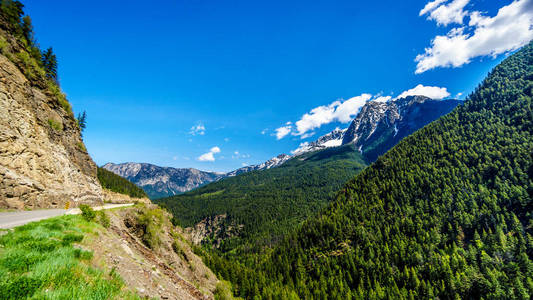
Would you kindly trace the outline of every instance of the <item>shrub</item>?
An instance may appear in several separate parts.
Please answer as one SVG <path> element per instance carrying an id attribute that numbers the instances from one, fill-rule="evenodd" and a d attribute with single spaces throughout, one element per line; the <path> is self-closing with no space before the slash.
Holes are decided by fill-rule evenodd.
<path id="1" fill-rule="evenodd" d="M 90 206 L 83 204 L 78 207 L 80 208 L 82 217 L 89 222 L 94 220 L 96 216 L 96 213 Z"/>
<path id="2" fill-rule="evenodd" d="M 0 51 L 2 54 L 6 54 L 8 50 L 7 51 L 8 47 L 8 43 L 7 41 L 4 37 L 0 37 Z"/>
<path id="3" fill-rule="evenodd" d="M 151 249 L 156 249 L 161 243 L 159 235 L 160 235 L 163 222 L 163 211 L 160 209 L 155 209 L 143 208 L 137 218 L 137 220 L 142 230 L 141 240 Z"/>
<path id="4" fill-rule="evenodd" d="M 220 300 L 228 300 L 235 299 L 233 296 L 231 284 L 227 281 L 222 280 L 217 283 L 216 288 L 214 294 L 215 299 Z"/>
<path id="5" fill-rule="evenodd" d="M 87 150 L 83 142 L 77 142 L 76 145 L 78 149 L 84 152 L 87 152 Z"/>
<path id="6" fill-rule="evenodd" d="M 63 124 L 60 122 L 52 119 L 48 119 L 48 123 L 50 127 L 56 131 L 62 131 L 63 129 Z"/>
<path id="7" fill-rule="evenodd" d="M 64 94 L 56 83 L 50 80 L 49 79 L 47 83 L 48 89 L 53 95 L 54 95 L 58 102 L 65 111 L 74 119 L 74 115 L 70 104 L 66 98 L 65 94 Z"/>
<path id="8" fill-rule="evenodd" d="M 175 239 L 172 244 L 172 247 L 175 253 L 179 255 L 182 259 L 187 260 L 186 254 L 185 253 L 181 246 L 180 246 L 178 241 Z"/>
<path id="9" fill-rule="evenodd" d="M 102 210 L 97 212 L 98 216 L 98 221 L 103 227 L 108 228 L 110 227 L 110 220 L 109 216 L 105 213 L 106 212 Z"/>

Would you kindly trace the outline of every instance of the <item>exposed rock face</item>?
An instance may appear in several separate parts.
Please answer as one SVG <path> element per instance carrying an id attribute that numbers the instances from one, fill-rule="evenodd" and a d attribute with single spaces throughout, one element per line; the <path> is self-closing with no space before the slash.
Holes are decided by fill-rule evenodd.
<path id="1" fill-rule="evenodd" d="M 220 247 L 221 242 L 224 240 L 238 235 L 241 229 L 242 231 L 243 225 L 228 225 L 227 218 L 227 214 L 217 215 L 210 217 L 204 219 L 198 223 L 193 227 L 185 228 L 185 232 L 188 233 L 190 239 L 193 243 L 198 245 L 205 241 L 208 237 L 213 243 L 216 248 Z"/>
<path id="2" fill-rule="evenodd" d="M 368 160 L 373 161 L 390 149 L 403 138 L 428 124 L 454 109 L 461 101 L 457 100 L 434 100 L 424 96 L 408 96 L 408 97 L 387 102 L 382 102 L 370 101 L 363 107 L 346 131 L 343 137 L 342 145 L 349 144 L 354 144 L 365 156 Z"/>
<path id="3" fill-rule="evenodd" d="M 173 196 L 193 189 L 197 187 L 219 179 L 223 177 L 224 173 L 206 172 L 191 168 L 180 168 L 162 167 L 145 163 L 124 163 L 120 164 L 106 163 L 103 168 L 129 180 L 142 188 L 151 199 Z"/>
<path id="4" fill-rule="evenodd" d="M 96 166 L 84 148 L 77 125 L 73 117 L 62 108 L 55 99 L 46 94 L 43 90 L 31 84 L 16 66 L 4 56 L 0 54 L 0 208 L 32 208 L 63 207 L 68 200 L 73 206 L 82 203 L 94 204 L 102 201 L 102 190 L 96 176 Z"/>

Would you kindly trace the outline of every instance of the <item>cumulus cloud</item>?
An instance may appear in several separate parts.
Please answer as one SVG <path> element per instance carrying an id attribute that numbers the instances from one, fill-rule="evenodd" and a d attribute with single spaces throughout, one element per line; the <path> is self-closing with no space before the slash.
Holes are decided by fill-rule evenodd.
<path id="1" fill-rule="evenodd" d="M 533 0 L 517 0 L 501 8 L 494 17 L 485 16 L 481 11 L 464 12 L 470 19 L 468 25 L 453 28 L 445 35 L 436 36 L 431 42 L 431 47 L 425 49 L 425 53 L 417 55 L 415 59 L 417 65 L 415 73 L 419 74 L 438 67 L 458 67 L 471 62 L 472 58 L 487 56 L 495 57 L 500 54 L 515 50 L 527 44 L 533 37 Z M 420 13 L 422 15 L 429 12 L 430 15 L 444 5 L 444 1 L 432 1 L 425 6 L 435 2 L 429 9 L 424 8 Z M 444 24 L 441 20 L 431 17 L 439 24 Z M 456 23 L 462 24 L 462 20 Z"/>
<path id="2" fill-rule="evenodd" d="M 375 98 L 371 101 L 382 102 L 387 102 L 391 100 L 393 98 L 390 96 L 379 96 Z"/>
<path id="3" fill-rule="evenodd" d="M 276 129 L 275 130 L 275 135 L 277 139 L 278 140 L 282 139 L 290 133 L 292 129 L 292 125 L 288 124 L 285 126 L 280 127 Z"/>
<path id="4" fill-rule="evenodd" d="M 214 154 L 218 153 L 222 152 L 221 151 L 219 147 L 215 146 L 216 147 L 212 147 L 208 153 L 203 154 L 196 159 L 199 161 L 207 161 L 211 162 L 215 161 L 215 159 Z"/>
<path id="5" fill-rule="evenodd" d="M 310 112 L 303 115 L 299 121 L 295 122 L 295 132 L 292 134 L 301 136 L 323 125 L 336 121 L 343 123 L 350 122 L 359 111 L 359 110 L 372 96 L 369 94 L 363 94 L 349 99 L 345 101 L 335 101 L 329 105 L 325 105 L 314 108 Z"/>
<path id="6" fill-rule="evenodd" d="M 436 0 L 427 3 L 425 7 L 421 10 L 419 14 L 420 16 L 428 14 L 428 20 L 432 20 L 436 21 L 438 25 L 443 25 L 445 26 L 452 23 L 462 24 L 464 17 L 469 13 L 463 10 L 466 5 L 471 1 L 469 0 L 455 0 L 451 1 L 445 0 Z"/>
<path id="7" fill-rule="evenodd" d="M 404 97 L 416 95 L 420 95 L 428 97 L 434 99 L 442 99 L 446 97 L 450 96 L 450 94 L 445 87 L 429 86 L 425 86 L 421 84 L 420 84 L 415 87 L 411 89 L 407 90 L 403 92 L 394 99 L 397 99 L 404 98 Z"/>
<path id="8" fill-rule="evenodd" d="M 204 125 L 202 124 L 198 124 L 190 128 L 189 134 L 194 135 L 204 135 L 206 130 Z"/>

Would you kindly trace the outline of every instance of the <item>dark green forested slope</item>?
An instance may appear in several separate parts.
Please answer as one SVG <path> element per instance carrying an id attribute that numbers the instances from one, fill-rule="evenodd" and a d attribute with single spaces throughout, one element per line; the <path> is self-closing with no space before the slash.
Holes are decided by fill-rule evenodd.
<path id="1" fill-rule="evenodd" d="M 227 251 L 239 246 L 246 246 L 269 245 L 304 219 L 322 209 L 335 195 L 348 179 L 352 177 L 366 166 L 358 151 L 351 146 L 345 146 L 303 155 L 289 161 L 279 167 L 261 171 L 251 172 L 210 184 L 187 193 L 168 198 L 155 200 L 155 202 L 167 206 L 181 225 L 185 227 L 192 226 L 207 217 L 224 214 L 228 216 L 221 227 L 242 225 L 242 229 L 237 232 L 239 236 L 224 240 L 221 247 L 221 251 Z"/>
<path id="2" fill-rule="evenodd" d="M 110 190 L 114 192 L 128 195 L 134 198 L 149 198 L 144 191 L 133 183 L 122 177 L 101 167 L 97 167 L 97 176 L 99 181 L 103 188 Z"/>
<path id="3" fill-rule="evenodd" d="M 330 206 L 319 215 L 308 220 L 267 257 L 260 257 L 246 266 L 209 255 L 206 260 L 215 271 L 234 283 L 235 293 L 248 298 L 255 296 L 298 297 L 308 299 L 399 299 L 403 298 L 432 299 L 436 297 L 443 299 L 530 299 L 533 294 L 533 193 L 532 136 L 533 48 L 531 43 L 498 65 L 462 106 L 407 138 L 348 183 Z"/>

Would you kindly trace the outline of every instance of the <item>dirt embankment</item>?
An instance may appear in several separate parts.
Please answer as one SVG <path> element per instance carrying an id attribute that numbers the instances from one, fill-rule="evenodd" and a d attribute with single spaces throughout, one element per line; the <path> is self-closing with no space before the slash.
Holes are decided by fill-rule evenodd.
<path id="1" fill-rule="evenodd" d="M 170 222 L 168 213 L 153 205 L 142 205 L 118 210 L 106 211 L 111 221 L 108 229 L 101 232 L 91 243 L 91 247 L 94 252 L 95 261 L 99 267 L 107 269 L 115 269 L 125 281 L 126 285 L 143 297 L 167 299 L 213 299 L 213 294 L 218 280 L 211 270 L 205 266 L 200 258 L 194 254 L 188 241 L 184 239 L 182 229 L 174 227 Z"/>

